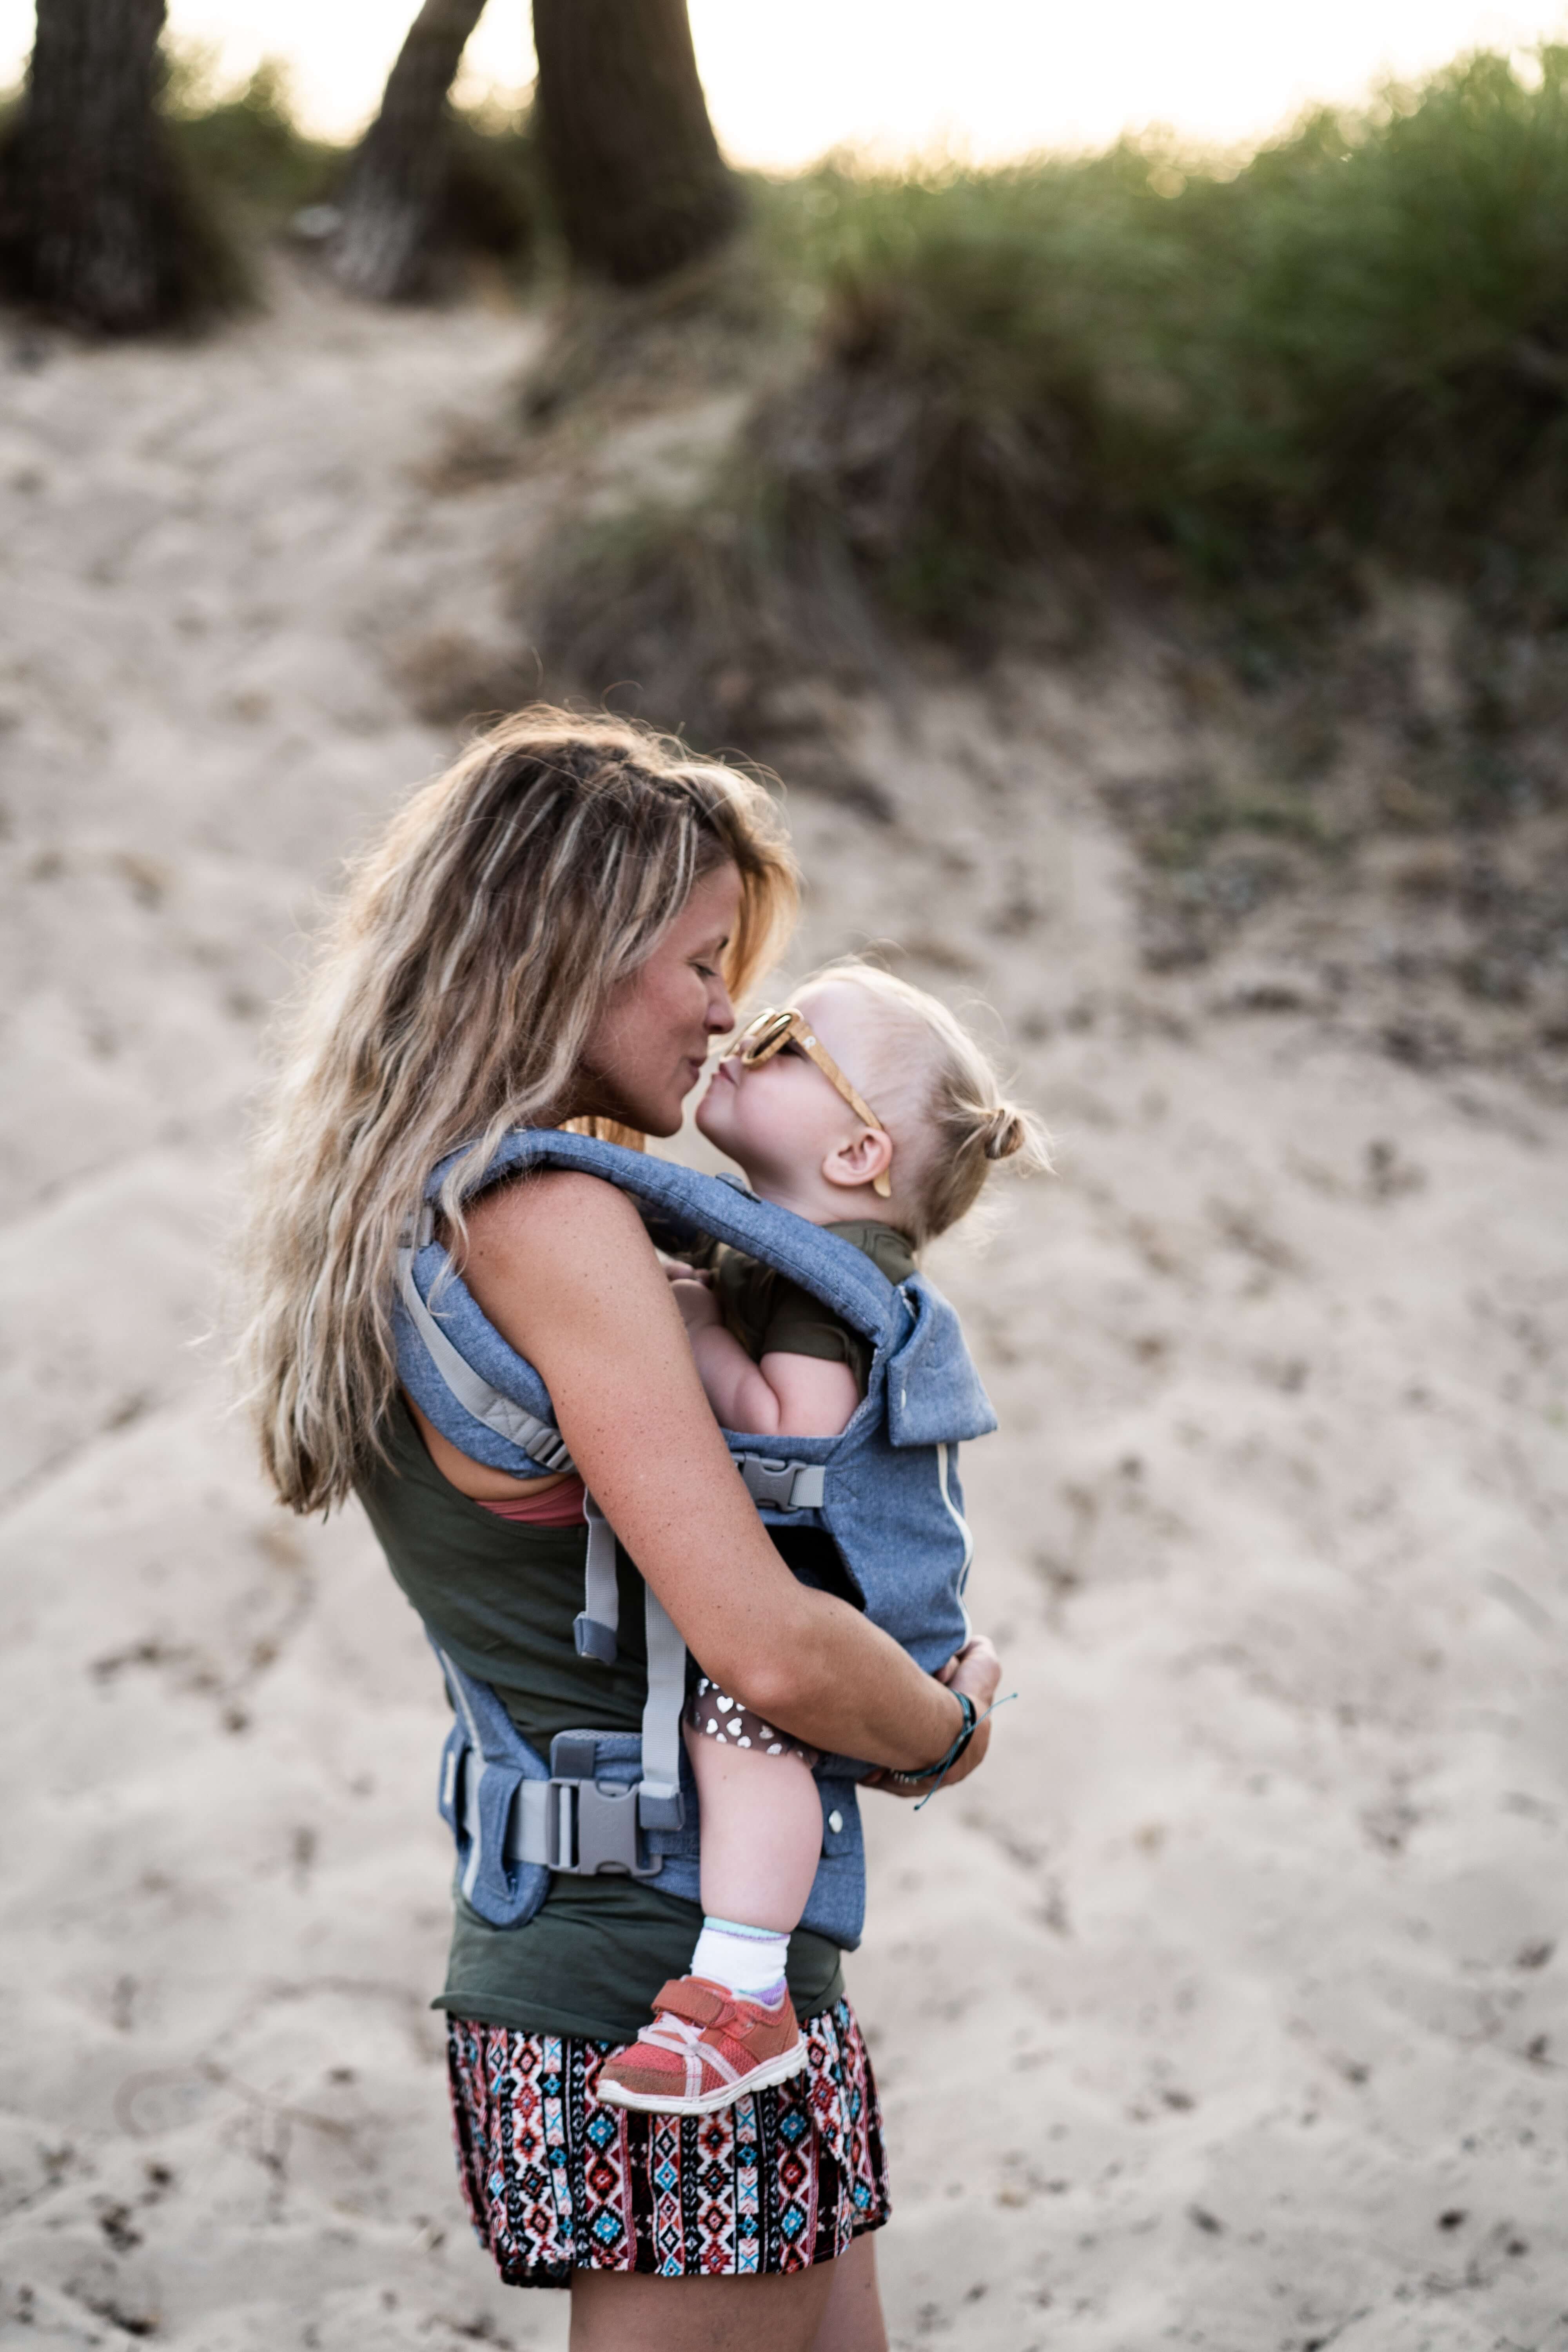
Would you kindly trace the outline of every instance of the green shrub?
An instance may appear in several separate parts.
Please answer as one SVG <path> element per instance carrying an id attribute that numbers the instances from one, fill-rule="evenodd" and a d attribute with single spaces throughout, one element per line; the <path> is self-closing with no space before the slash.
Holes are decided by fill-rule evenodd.
<path id="1" fill-rule="evenodd" d="M 275 59 L 263 60 L 245 84 L 225 92 L 215 88 L 211 61 L 198 51 L 174 55 L 170 64 L 163 110 L 179 150 L 194 177 L 268 219 L 282 219 L 322 194 L 342 165 L 343 150 L 304 134 L 295 120 L 287 66 Z"/>
<path id="2" fill-rule="evenodd" d="M 1568 614 L 1568 568 L 1559 552 L 1568 479 L 1568 47 L 1545 47 L 1529 76 L 1498 56 L 1478 55 L 1357 116 L 1320 110 L 1237 171 L 1156 144 L 1125 142 L 1100 157 L 901 178 L 831 165 L 769 194 L 762 233 L 825 289 L 820 346 L 808 373 L 758 426 L 757 454 L 784 508 L 836 519 L 851 559 L 897 608 L 934 627 L 963 627 L 989 598 L 1016 591 L 1018 569 L 1087 542 L 1159 541 L 1205 583 L 1310 581 L 1367 545 L 1392 563 L 1458 576 L 1485 594 Z"/>

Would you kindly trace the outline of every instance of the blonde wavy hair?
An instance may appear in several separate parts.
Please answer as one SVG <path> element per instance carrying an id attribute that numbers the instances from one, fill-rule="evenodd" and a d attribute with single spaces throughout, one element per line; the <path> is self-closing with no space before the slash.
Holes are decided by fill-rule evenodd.
<path id="1" fill-rule="evenodd" d="M 390 1307 L 396 1249 L 433 1165 L 460 1149 L 439 1206 L 462 1242 L 461 1190 L 510 1127 L 558 1123 L 606 994 L 644 962 L 700 877 L 729 861 L 741 874 L 741 911 L 723 973 L 731 993 L 741 995 L 781 947 L 798 903 L 798 872 L 773 803 L 763 784 L 633 723 L 536 707 L 509 717 L 474 742 L 446 773 L 416 793 L 355 870 L 300 993 L 279 1024 L 279 1076 L 258 1137 L 251 1213 L 241 1256 L 247 1317 L 239 1358 L 265 1468 L 282 1502 L 303 1513 L 339 1504 L 377 1451 L 396 1381 Z"/>

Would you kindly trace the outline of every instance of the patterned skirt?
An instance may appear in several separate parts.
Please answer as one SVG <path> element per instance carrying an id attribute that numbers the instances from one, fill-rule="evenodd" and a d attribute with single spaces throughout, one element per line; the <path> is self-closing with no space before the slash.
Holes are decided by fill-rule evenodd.
<path id="1" fill-rule="evenodd" d="M 889 2210 L 879 2105 L 868 2055 L 847 2000 L 804 2022 L 810 2061 L 801 2074 L 709 2116 L 680 2117 L 633 2113 L 597 2102 L 597 2072 L 615 2043 L 448 2020 L 448 2070 L 460 2185 L 476 2233 L 508 2284 L 565 2287 L 577 2266 L 683 2277 L 796 2272 L 842 2254 L 857 2234 L 882 2226 Z"/>

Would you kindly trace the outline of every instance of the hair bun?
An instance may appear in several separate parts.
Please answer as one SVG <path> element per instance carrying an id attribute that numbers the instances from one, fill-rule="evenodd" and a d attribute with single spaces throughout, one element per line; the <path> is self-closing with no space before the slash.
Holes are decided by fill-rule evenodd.
<path id="1" fill-rule="evenodd" d="M 1028 1126 L 1026 1117 L 1010 1105 L 1003 1104 L 997 1106 L 989 1115 L 981 1130 L 981 1138 L 985 1159 L 994 1161 L 1009 1158 L 1023 1149 L 1028 1139 Z"/>

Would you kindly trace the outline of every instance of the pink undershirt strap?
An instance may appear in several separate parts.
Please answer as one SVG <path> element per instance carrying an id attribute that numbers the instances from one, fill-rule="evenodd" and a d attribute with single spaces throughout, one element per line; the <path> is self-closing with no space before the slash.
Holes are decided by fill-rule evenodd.
<path id="1" fill-rule="evenodd" d="M 481 1508 L 510 1523 L 543 1528 L 562 1528 L 583 1524 L 585 1487 L 582 1478 L 572 1475 L 541 1494 L 521 1496 L 497 1500 L 478 1498 Z"/>

